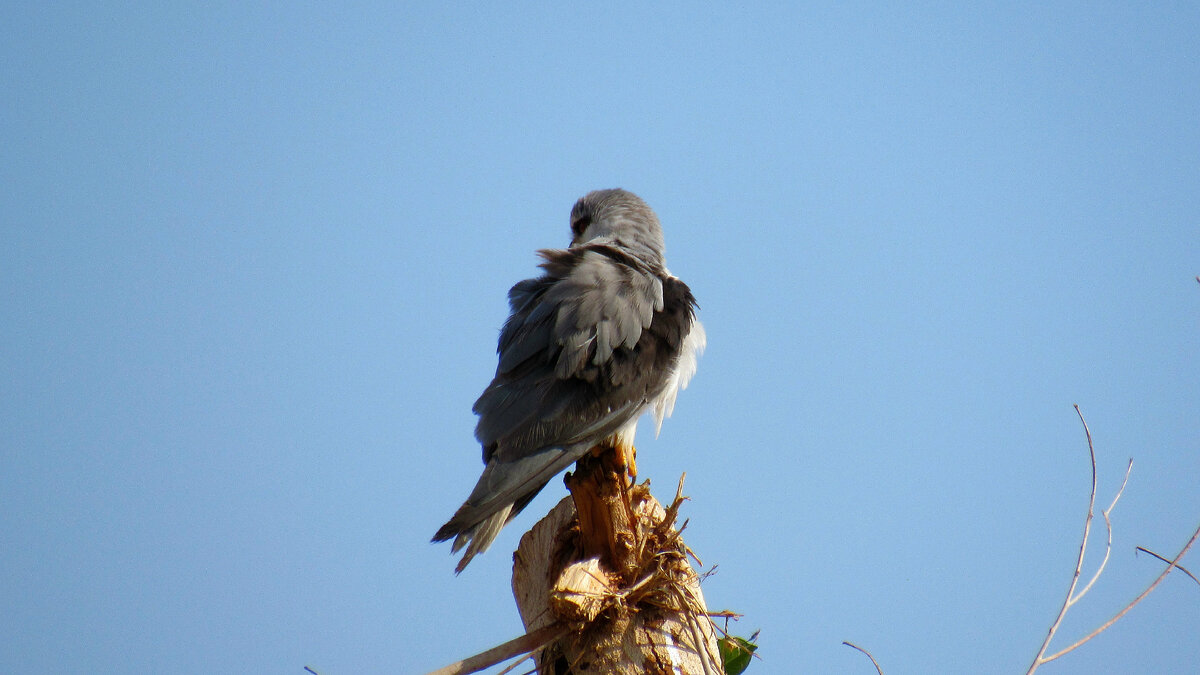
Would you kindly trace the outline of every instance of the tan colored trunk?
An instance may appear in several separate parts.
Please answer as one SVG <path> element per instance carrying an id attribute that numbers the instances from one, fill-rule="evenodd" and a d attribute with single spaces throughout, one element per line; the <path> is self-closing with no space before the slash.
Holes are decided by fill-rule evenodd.
<path id="1" fill-rule="evenodd" d="M 688 550 L 673 525 L 681 496 L 666 510 L 649 494 L 648 483 L 630 486 L 615 452 L 609 451 L 582 459 L 566 480 L 572 493 L 523 536 L 514 558 L 513 591 L 528 633 L 560 621 L 571 625 L 572 631 L 535 654 L 540 675 L 564 675 L 568 673 L 718 675 L 722 672 L 715 634 L 699 586 L 699 578 L 687 560 Z"/>

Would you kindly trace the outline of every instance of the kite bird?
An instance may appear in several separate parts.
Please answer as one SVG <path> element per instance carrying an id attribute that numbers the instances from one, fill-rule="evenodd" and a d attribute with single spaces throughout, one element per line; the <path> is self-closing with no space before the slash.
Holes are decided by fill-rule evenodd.
<path id="1" fill-rule="evenodd" d="M 466 501 L 432 539 L 436 542 L 454 538 L 453 551 L 467 548 L 455 571 L 460 573 L 475 555 L 487 549 L 502 528 L 556 475 L 596 447 L 614 447 L 634 475 L 634 436 L 639 416 L 653 409 L 657 430 L 673 409 L 678 391 L 686 386 L 695 371 L 697 357 L 705 345 L 705 333 L 695 314 L 697 305 L 688 285 L 670 274 L 664 262 L 664 240 L 657 216 L 638 196 L 620 189 L 593 191 L 577 201 L 571 212 L 572 245 L 565 250 L 540 250 L 544 275 L 517 283 L 508 293 L 511 312 L 499 336 L 497 374 L 472 407 L 479 418 L 475 434 L 483 448 L 484 471 Z"/>

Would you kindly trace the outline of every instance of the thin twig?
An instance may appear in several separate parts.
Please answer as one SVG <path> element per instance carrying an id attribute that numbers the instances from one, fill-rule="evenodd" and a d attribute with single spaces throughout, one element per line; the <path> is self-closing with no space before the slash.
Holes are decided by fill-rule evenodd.
<path id="1" fill-rule="evenodd" d="M 510 658 L 531 652 L 566 634 L 570 629 L 568 625 L 556 623 L 536 630 L 475 655 L 430 672 L 426 675 L 464 675 L 477 672 Z"/>
<path id="2" fill-rule="evenodd" d="M 718 611 L 713 611 L 707 612 L 709 617 L 726 618 L 732 618 L 736 620 L 741 618 L 745 615 L 729 610 L 722 610 Z"/>
<path id="3" fill-rule="evenodd" d="M 859 651 L 867 656 L 875 667 L 878 675 L 883 675 L 881 668 L 875 658 L 866 650 L 854 644 L 844 640 L 842 644 L 843 644 Z"/>
<path id="4" fill-rule="evenodd" d="M 1062 605 L 1056 618 L 1050 627 L 1026 675 L 1032 675 L 1043 661 L 1043 657 L 1072 603 L 1072 599 L 1080 577 L 1090 532 L 1091 523 L 1093 519 L 1097 484 L 1097 471 L 1094 448 L 1090 430 L 1077 404 L 1073 406 L 1083 425 L 1087 441 L 1091 465 L 1091 487 L 1088 510 L 1082 539 L 1072 580 Z"/>
<path id="5" fill-rule="evenodd" d="M 1136 551 L 1144 552 L 1158 559 L 1163 562 L 1170 564 L 1170 560 L 1150 550 L 1140 546 L 1136 547 Z M 1200 584 L 1200 580 L 1188 570 L 1182 566 L 1176 564 L 1175 568 L 1181 571 L 1198 584 Z"/>

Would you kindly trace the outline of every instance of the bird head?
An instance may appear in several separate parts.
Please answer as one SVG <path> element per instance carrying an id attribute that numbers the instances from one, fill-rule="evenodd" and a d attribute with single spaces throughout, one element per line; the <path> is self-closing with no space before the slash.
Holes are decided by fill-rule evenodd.
<path id="1" fill-rule="evenodd" d="M 578 200 L 571 211 L 572 247 L 590 243 L 612 243 L 657 269 L 664 267 L 665 244 L 659 220 L 651 208 L 641 199 L 632 193 L 621 189 L 606 189 L 591 192 Z"/>

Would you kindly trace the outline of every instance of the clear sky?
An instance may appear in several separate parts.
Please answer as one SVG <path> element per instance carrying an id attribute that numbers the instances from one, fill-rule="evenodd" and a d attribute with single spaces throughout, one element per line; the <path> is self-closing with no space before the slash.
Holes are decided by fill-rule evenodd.
<path id="1" fill-rule="evenodd" d="M 695 290 L 710 339 L 697 376 L 658 439 L 643 421 L 638 465 L 663 499 L 687 471 L 687 542 L 716 573 L 704 584 L 710 608 L 744 612 L 737 633 L 762 629 L 759 673 L 873 673 L 870 663 L 841 640 L 869 648 L 888 673 L 1025 672 L 1069 584 L 1090 489 L 1086 442 L 1071 404 L 1080 404 L 1095 435 L 1103 504 L 1114 494 L 1129 456 L 1136 465 L 1114 519 L 1114 557 L 1090 596 L 1070 613 L 1057 645 L 1065 646 L 1114 614 L 1162 570 L 1135 545 L 1173 555 L 1200 522 L 1200 11 L 1194 3 L 907 3 L 614 5 L 351 3 L 328 7 L 243 3 L 7 3 L 0 17 L 0 673 L 266 673 L 422 673 L 521 633 L 508 579 L 518 537 L 566 493 L 558 479 L 458 578 L 447 546 L 427 542 L 470 490 L 481 467 L 470 406 L 492 375 L 508 286 L 537 272 L 535 249 L 567 245 L 569 207 L 589 189 L 621 186 L 644 196 L 663 220 L 670 268 Z M 1107 634 L 1040 673 L 1184 672 L 1200 661 L 1200 586 L 1176 574 Z"/>

